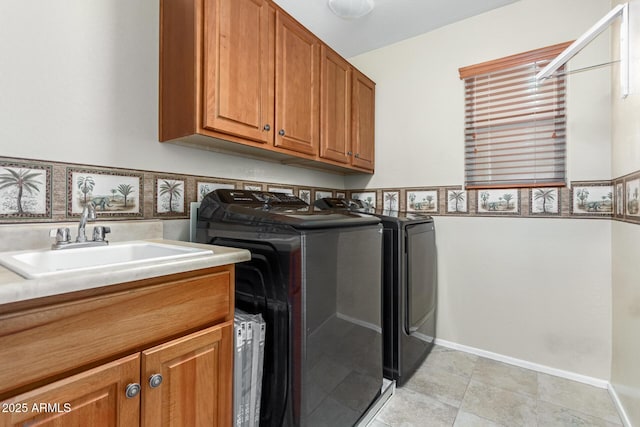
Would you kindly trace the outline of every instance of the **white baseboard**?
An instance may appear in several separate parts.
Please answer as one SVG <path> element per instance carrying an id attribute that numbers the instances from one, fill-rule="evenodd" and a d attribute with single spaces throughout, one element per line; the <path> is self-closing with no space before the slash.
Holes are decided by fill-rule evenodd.
<path id="1" fill-rule="evenodd" d="M 633 427 L 629 418 L 621 402 L 613 385 L 609 383 L 607 388 L 617 410 L 622 422 L 625 427 Z"/>
<path id="2" fill-rule="evenodd" d="M 473 354 L 490 359 L 547 374 L 579 382 L 605 389 L 609 389 L 609 382 L 605 380 L 587 376 L 568 371 L 563 370 L 546 366 L 500 354 L 436 338 L 435 344 L 445 347 Z"/>

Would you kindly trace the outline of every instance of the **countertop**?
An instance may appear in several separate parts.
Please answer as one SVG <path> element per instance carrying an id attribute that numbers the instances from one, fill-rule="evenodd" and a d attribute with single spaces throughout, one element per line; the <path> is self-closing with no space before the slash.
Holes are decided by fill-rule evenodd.
<path id="1" fill-rule="evenodd" d="M 27 279 L 0 265 L 0 305 L 5 304 L 96 288 L 127 282 L 207 268 L 246 261 L 251 259 L 250 252 L 246 250 L 219 246 L 161 239 L 147 239 L 144 241 L 182 246 L 187 246 L 213 250 L 213 254 L 202 256 L 196 258 L 158 262 L 151 265 L 134 266 L 115 268 L 111 266 L 87 272 L 36 279 Z"/>

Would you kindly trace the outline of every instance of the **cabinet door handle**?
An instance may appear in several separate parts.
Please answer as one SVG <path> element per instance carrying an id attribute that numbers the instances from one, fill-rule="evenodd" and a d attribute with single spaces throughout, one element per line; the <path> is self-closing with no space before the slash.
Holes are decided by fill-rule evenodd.
<path id="1" fill-rule="evenodd" d="M 160 386 L 163 380 L 163 378 L 161 374 L 153 374 L 149 379 L 149 386 L 152 388 L 156 388 Z"/>
<path id="2" fill-rule="evenodd" d="M 140 384 L 136 383 L 131 383 L 127 385 L 125 392 L 127 398 L 133 398 L 137 396 L 140 392 L 141 388 Z"/>
<path id="3" fill-rule="evenodd" d="M 348 156 L 352 156 L 353 153 L 350 151 L 348 151 L 347 154 Z"/>
<path id="4" fill-rule="evenodd" d="M 270 131 L 270 126 L 269 124 L 265 124 L 263 128 L 266 131 Z"/>
<path id="5" fill-rule="evenodd" d="M 356 153 L 355 156 L 355 158 L 359 158 L 360 157 L 359 153 Z"/>
<path id="6" fill-rule="evenodd" d="M 282 129 L 279 131 L 279 135 L 281 136 L 284 136 L 285 135 L 285 131 L 286 130 Z"/>

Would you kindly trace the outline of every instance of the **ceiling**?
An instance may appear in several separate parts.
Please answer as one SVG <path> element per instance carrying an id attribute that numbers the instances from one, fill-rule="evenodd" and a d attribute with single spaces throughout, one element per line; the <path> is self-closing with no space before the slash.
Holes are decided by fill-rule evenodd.
<path id="1" fill-rule="evenodd" d="M 347 58 L 397 42 L 508 4 L 514 3 L 519 0 L 375 0 L 375 7 L 371 13 L 357 20 L 345 20 L 334 15 L 327 6 L 327 0 L 273 0 L 280 6 L 341 55 Z"/>

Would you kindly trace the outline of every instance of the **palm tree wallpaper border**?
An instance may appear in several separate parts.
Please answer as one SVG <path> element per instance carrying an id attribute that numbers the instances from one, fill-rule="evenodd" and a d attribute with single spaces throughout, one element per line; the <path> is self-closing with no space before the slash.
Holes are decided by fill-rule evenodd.
<path id="1" fill-rule="evenodd" d="M 620 219 L 624 217 L 625 211 L 624 195 L 625 191 L 625 184 L 623 179 L 618 179 L 613 184 L 615 192 L 614 195 L 615 200 L 614 217 Z"/>
<path id="2" fill-rule="evenodd" d="M 96 208 L 96 212 L 99 217 L 127 218 L 143 216 L 142 203 L 144 191 L 142 174 L 119 172 L 108 170 L 68 167 L 67 172 L 67 216 L 76 217 L 80 215 L 87 203 L 93 202 Z"/>
<path id="3" fill-rule="evenodd" d="M 197 202 L 201 202 L 204 197 L 210 192 L 216 189 L 235 189 L 235 184 L 231 182 L 226 182 L 204 181 L 197 181 L 196 184 L 197 189 L 196 194 L 197 198 L 196 199 Z"/>
<path id="4" fill-rule="evenodd" d="M 312 190 L 309 188 L 299 188 L 298 191 L 298 197 L 307 203 L 310 204 L 312 203 L 311 198 L 311 194 Z"/>
<path id="5" fill-rule="evenodd" d="M 440 212 L 439 205 L 439 190 L 436 188 L 433 189 L 417 190 L 406 190 L 406 212 L 419 212 L 424 213 L 437 214 Z"/>
<path id="6" fill-rule="evenodd" d="M 383 209 L 385 210 L 396 211 L 400 210 L 400 191 L 383 191 L 382 193 Z"/>
<path id="7" fill-rule="evenodd" d="M 609 183 L 574 182 L 571 189 L 571 215 L 578 215 L 601 216 L 611 216 L 613 212 L 614 200 L 613 185 Z"/>
<path id="8" fill-rule="evenodd" d="M 325 198 L 329 198 L 333 197 L 333 191 L 328 189 L 315 189 L 313 197 L 314 201 L 320 199 Z"/>
<path id="9" fill-rule="evenodd" d="M 368 191 L 358 192 L 350 192 L 350 198 L 355 199 L 362 201 L 366 208 L 372 209 L 376 208 L 377 202 L 377 191 L 372 191 Z"/>
<path id="10" fill-rule="evenodd" d="M 486 201 L 482 199 L 484 190 L 466 190 L 460 185 L 352 189 L 348 190 L 325 188 L 281 182 L 261 182 L 217 176 L 193 175 L 164 171 L 135 170 L 108 166 L 88 165 L 20 158 L 0 157 L 0 223 L 51 222 L 75 220 L 89 199 L 97 205 L 99 218 L 107 220 L 142 219 L 162 218 L 171 219 L 189 218 L 189 202 L 195 201 L 214 187 L 292 190 L 296 194 L 310 202 L 323 191 L 330 192 L 337 197 L 359 198 L 370 205 L 390 208 L 397 204 L 401 211 L 411 203 L 411 196 L 426 196 L 425 192 L 431 192 L 428 214 L 442 216 L 548 218 L 611 219 L 640 225 L 640 170 L 609 180 L 573 181 L 566 187 L 546 190 L 546 205 L 542 205 L 543 194 L 537 189 L 505 190 L 491 189 L 496 196 L 494 202 L 490 193 Z M 504 197 L 506 192 L 513 193 L 507 201 Z M 484 201 L 494 204 L 490 210 L 488 204 L 483 208 Z"/>
<path id="11" fill-rule="evenodd" d="M 485 189 L 477 191 L 477 214 L 504 215 L 520 215 L 521 210 L 520 199 L 520 189 Z"/>
<path id="12" fill-rule="evenodd" d="M 28 219 L 51 218 L 52 166 L 30 163 L 8 162 L 0 162 L 0 218 Z"/>
<path id="13" fill-rule="evenodd" d="M 530 191 L 530 198 L 529 202 L 530 212 L 531 215 L 560 215 L 560 194 L 558 188 L 532 188 Z"/>
<path id="14" fill-rule="evenodd" d="M 445 201 L 446 205 L 446 213 L 453 215 L 469 215 L 469 192 L 459 187 L 452 188 L 446 188 L 446 197 Z"/>
<path id="15" fill-rule="evenodd" d="M 267 191 L 274 192 L 278 192 L 287 194 L 294 195 L 294 189 L 291 187 L 270 186 L 269 186 L 268 185 Z"/>
<path id="16" fill-rule="evenodd" d="M 625 203 L 624 201 L 625 218 L 630 219 L 640 219 L 640 174 L 636 174 L 636 176 L 625 180 Z"/>
<path id="17" fill-rule="evenodd" d="M 154 188 L 155 192 L 154 202 L 154 214 L 159 217 L 168 216 L 176 218 L 188 218 L 186 199 L 186 181 L 173 176 L 156 175 Z"/>

